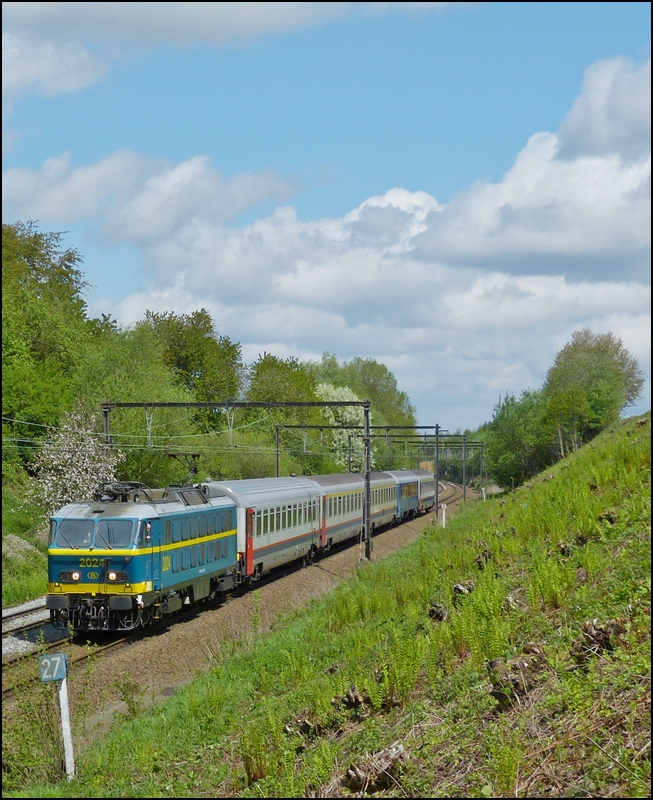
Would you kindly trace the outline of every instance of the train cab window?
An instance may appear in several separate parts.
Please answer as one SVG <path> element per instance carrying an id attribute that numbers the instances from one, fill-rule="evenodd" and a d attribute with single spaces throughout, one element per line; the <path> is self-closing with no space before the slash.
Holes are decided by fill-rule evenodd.
<path id="1" fill-rule="evenodd" d="M 56 530 L 56 526 L 57 524 L 55 520 L 51 520 L 50 523 L 50 529 L 49 544 L 53 544 L 55 539 Z"/>
<path id="2" fill-rule="evenodd" d="M 126 548 L 130 546 L 132 542 L 132 529 L 133 525 L 131 520 L 99 520 L 93 543 L 96 548 Z M 144 546 L 149 546 L 150 542 L 145 543 L 146 536 L 149 531 L 146 530 L 144 537 Z"/>
<path id="3" fill-rule="evenodd" d="M 190 535 L 190 520 L 187 518 L 182 520 L 182 537 L 184 541 L 188 540 Z"/>
<path id="4" fill-rule="evenodd" d="M 94 520 L 80 519 L 81 520 L 65 519 L 58 523 L 56 538 L 56 544 L 61 547 L 77 548 L 90 546 L 92 540 L 94 527 Z"/>
<path id="5" fill-rule="evenodd" d="M 152 545 L 152 538 L 151 523 L 142 520 L 137 523 L 137 529 L 135 539 L 136 546 L 140 548 L 149 547 Z"/>

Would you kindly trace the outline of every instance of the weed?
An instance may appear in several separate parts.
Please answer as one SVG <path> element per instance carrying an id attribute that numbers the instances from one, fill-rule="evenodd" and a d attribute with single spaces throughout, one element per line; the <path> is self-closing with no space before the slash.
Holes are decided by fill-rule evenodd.
<path id="1" fill-rule="evenodd" d="M 127 717 L 131 719 L 137 716 L 143 709 L 143 695 L 145 691 L 139 684 L 131 680 L 126 673 L 122 673 L 120 677 L 116 678 L 114 684 L 122 700 L 127 705 Z"/>

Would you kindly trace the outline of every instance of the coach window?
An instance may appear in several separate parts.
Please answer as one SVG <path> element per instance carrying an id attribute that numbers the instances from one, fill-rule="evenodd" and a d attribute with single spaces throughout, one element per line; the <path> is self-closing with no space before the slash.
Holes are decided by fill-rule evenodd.
<path id="1" fill-rule="evenodd" d="M 259 511 L 256 511 L 256 535 L 258 538 L 261 534 L 262 521 L 261 514 L 261 510 L 257 510 Z"/>
<path id="2" fill-rule="evenodd" d="M 263 535 L 267 535 L 268 531 L 268 510 L 264 508 L 263 513 L 263 526 L 262 531 Z"/>
<path id="3" fill-rule="evenodd" d="M 281 530 L 281 507 L 277 507 L 276 510 L 276 529 L 277 531 Z"/>

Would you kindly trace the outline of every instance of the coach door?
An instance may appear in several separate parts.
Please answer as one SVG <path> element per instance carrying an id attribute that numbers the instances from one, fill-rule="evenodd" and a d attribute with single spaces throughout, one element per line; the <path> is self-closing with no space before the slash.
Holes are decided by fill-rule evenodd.
<path id="1" fill-rule="evenodd" d="M 327 504 L 327 500 L 325 495 L 320 497 L 321 514 L 320 515 L 321 524 L 320 531 L 320 547 L 325 547 L 327 542 L 327 522 L 326 518 Z"/>
<path id="2" fill-rule="evenodd" d="M 246 573 L 248 576 L 254 574 L 254 533 L 255 511 L 252 507 L 246 510 Z"/>

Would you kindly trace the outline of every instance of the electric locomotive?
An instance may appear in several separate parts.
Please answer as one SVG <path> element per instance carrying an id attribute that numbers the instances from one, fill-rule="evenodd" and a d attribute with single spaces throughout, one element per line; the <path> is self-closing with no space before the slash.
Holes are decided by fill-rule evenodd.
<path id="1" fill-rule="evenodd" d="M 233 587 L 240 579 L 243 565 L 236 547 L 236 507 L 227 497 L 209 499 L 196 488 L 189 486 L 169 487 L 165 490 L 152 490 L 140 483 L 111 483 L 99 488 L 92 501 L 77 502 L 65 506 L 52 517 L 48 553 L 48 594 L 45 600 L 54 626 L 64 628 L 70 626 L 76 631 L 100 631 L 133 630 L 180 609 L 182 605 L 213 597 Z"/>

